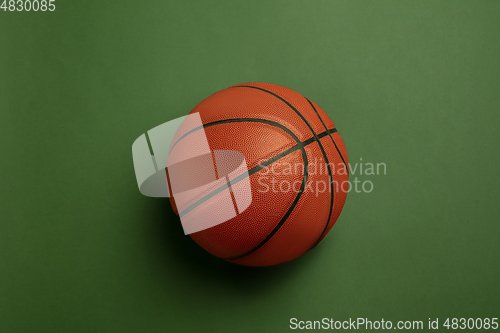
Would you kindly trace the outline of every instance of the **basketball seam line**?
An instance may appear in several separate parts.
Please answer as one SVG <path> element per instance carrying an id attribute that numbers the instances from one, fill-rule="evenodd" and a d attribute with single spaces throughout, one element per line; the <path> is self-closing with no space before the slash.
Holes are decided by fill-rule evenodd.
<path id="1" fill-rule="evenodd" d="M 304 173 L 301 186 L 294 200 L 289 208 L 278 224 L 275 227 L 268 236 L 255 247 L 243 254 L 236 257 L 228 258 L 223 258 L 227 260 L 235 260 L 248 255 L 254 252 L 264 245 L 282 226 L 295 207 L 299 200 L 307 183 L 308 173 L 307 169 L 308 163 L 307 155 L 302 145 L 300 145 L 301 142 L 293 132 L 284 126 L 278 123 L 264 119 L 246 118 L 239 118 L 235 119 L 225 119 L 203 125 L 203 127 L 213 126 L 217 124 L 237 122 L 256 122 L 265 123 L 281 129 L 290 135 L 297 144 L 299 150 L 301 150 L 304 163 Z M 179 214 L 181 218 L 199 204 L 219 193 L 226 188 L 227 184 L 226 184 L 211 192 L 209 196 L 204 197 L 192 204 Z M 242 180 L 247 173 L 244 174 L 237 177 L 233 180 L 233 183 Z M 256 166 L 253 170 L 260 166 Z M 196 130 L 194 129 L 190 131 Z M 280 157 L 286 156 L 284 155 Z"/>
<path id="2" fill-rule="evenodd" d="M 324 148 L 320 140 L 310 124 L 304 116 L 290 103 L 282 97 L 266 89 L 254 86 L 242 85 L 234 87 L 246 87 L 260 90 L 270 94 L 276 97 L 281 100 L 289 106 L 304 122 L 310 130 L 316 140 L 327 165 L 329 165 L 328 157 Z M 331 189 L 330 202 L 330 207 L 328 216 L 325 227 L 317 241 L 313 245 L 309 250 L 316 246 L 323 235 L 329 224 L 331 216 L 333 209 L 334 199 L 333 182 L 333 178 L 331 168 L 330 166 L 328 169 L 329 184 Z M 307 98 L 299 94 L 301 96 L 307 100 L 317 114 L 317 111 Z M 323 122 L 319 116 L 318 116 L 321 122 Z M 325 128 L 327 130 L 326 125 Z"/>
<path id="3" fill-rule="evenodd" d="M 245 257 L 261 248 L 270 239 L 271 239 L 286 221 L 291 213 L 294 209 L 301 197 L 307 182 L 308 174 L 307 170 L 308 162 L 307 155 L 303 146 L 299 146 L 300 151 L 301 149 L 305 169 L 301 186 L 294 200 L 283 217 L 282 217 L 280 221 L 268 235 L 264 240 L 263 240 L 256 246 L 250 250 L 238 256 L 229 258 L 226 260 L 236 260 Z M 300 141 L 294 133 L 290 130 L 281 124 L 275 123 L 276 127 L 280 128 L 289 134 L 298 144 Z M 268 121 L 264 122 L 270 124 L 274 122 Z"/>
<path id="4" fill-rule="evenodd" d="M 249 176 L 259 171 L 268 165 L 273 163 L 278 160 L 299 149 L 303 150 L 303 158 L 305 152 L 304 147 L 317 141 L 314 137 L 308 139 L 301 142 L 296 138 L 296 145 L 269 159 L 248 171 L 248 176 Z M 285 214 L 280 222 L 270 234 L 258 245 L 251 250 L 237 257 L 227 258 L 227 260 L 235 260 L 254 252 L 268 241 L 279 229 L 286 220 L 297 203 L 294 201 L 289 209 L 289 213 Z M 201 203 L 207 200 L 227 188 L 227 184 L 226 184 L 211 192 L 207 197 L 202 198 L 178 214 L 182 217 Z M 279 124 L 273 124 L 273 122 L 260 119 L 254 119 L 250 118 L 248 119 L 227 119 L 211 123 L 205 124 L 206 127 L 224 123 L 237 122 L 269 122 L 270 125 L 280 127 Z M 320 139 L 332 133 L 338 132 L 335 128 L 333 128 L 317 135 L 318 139 Z M 232 180 L 233 185 L 234 184 L 247 177 L 245 173 Z M 300 200 L 300 196 L 305 186 L 305 182 L 304 180 L 297 196 Z"/>
<path id="5" fill-rule="evenodd" d="M 328 228 L 333 210 L 334 202 L 334 197 L 332 193 L 330 209 L 327 221 L 325 227 L 323 231 L 317 240 L 310 249 L 310 250 L 316 246 L 320 242 L 322 238 L 325 234 Z M 318 112 L 312 103 L 308 98 L 306 98 L 309 103 L 315 112 L 321 122 L 326 130 L 327 130 L 326 124 L 323 121 Z M 344 162 L 345 165 L 345 163 L 340 152 L 336 146 L 330 133 L 329 136 L 337 149 L 337 151 Z M 330 180 L 331 181 L 330 185 L 333 193 L 333 177 L 331 177 Z M 331 167 L 329 163 L 328 164 L 329 169 L 329 173 L 331 176 Z"/>
<path id="6" fill-rule="evenodd" d="M 344 159 L 344 158 L 337 145 L 335 141 L 331 135 L 329 135 L 331 140 L 334 144 L 336 149 L 340 156 L 348 173 L 349 173 L 349 169 L 347 164 Z M 321 117 L 316 109 L 312 103 L 308 98 L 306 98 L 313 108 L 321 122 L 326 130 L 327 130 L 326 124 L 323 121 Z"/>
<path id="7" fill-rule="evenodd" d="M 259 171 L 269 165 L 284 157 L 289 154 L 310 144 L 317 141 L 314 137 L 308 139 L 303 141 L 297 141 L 298 143 L 290 148 L 276 155 L 251 169 L 247 172 L 249 176 Z M 211 198 L 216 194 L 220 193 L 221 190 L 225 189 L 227 184 L 224 185 L 215 190 L 208 195 L 200 199 L 179 213 L 179 216 L 182 217 L 188 213 L 198 205 Z M 318 138 L 320 139 L 332 133 L 338 132 L 335 128 L 334 128 L 318 134 Z M 249 121 L 253 118 L 245 119 L 226 119 L 232 122 L 242 122 Z M 244 174 L 236 177 L 232 180 L 233 184 L 245 178 Z M 210 123 L 203 125 L 208 127 L 211 126 L 221 124 L 221 120 L 217 122 Z M 262 119 L 252 119 L 256 121 Z M 223 123 L 228 123 L 225 119 Z M 240 121 L 233 121 L 238 120 Z"/>
<path id="8" fill-rule="evenodd" d="M 311 246 L 310 250 L 316 246 L 320 241 L 328 228 L 332 214 L 334 205 L 334 199 L 333 182 L 333 178 L 331 168 L 331 166 L 325 153 L 325 160 L 326 164 L 328 167 L 328 171 L 330 184 L 331 194 L 331 199 L 329 211 L 325 226 L 323 230 L 318 238 L 315 243 Z M 306 99 L 316 113 L 321 122 L 325 128 L 327 131 L 327 129 L 324 123 L 316 110 L 308 98 L 306 98 Z"/>

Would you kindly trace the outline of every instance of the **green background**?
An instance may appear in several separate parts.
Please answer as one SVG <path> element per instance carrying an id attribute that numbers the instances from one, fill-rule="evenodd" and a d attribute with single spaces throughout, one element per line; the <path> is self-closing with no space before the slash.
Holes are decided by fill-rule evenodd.
<path id="1" fill-rule="evenodd" d="M 372 320 L 423 320 L 452 317 L 500 317 L 499 255 L 500 251 L 498 150 L 500 118 L 500 1 L 299 1 L 56 1 L 55 12 L 0 12 L 0 332 L 225 332 L 288 331 L 290 317 L 302 320 L 365 318 Z M 387 163 L 387 175 L 358 177 L 374 183 L 373 193 L 350 193 L 337 224 L 319 247 L 290 263 L 264 269 L 237 267 L 209 255 L 184 234 L 167 200 L 143 197 L 138 191 L 132 163 L 131 144 L 142 132 L 187 113 L 208 95 L 235 84 L 255 81 L 279 84 L 294 89 L 318 103 L 330 115 L 344 139 L 351 162 Z"/>

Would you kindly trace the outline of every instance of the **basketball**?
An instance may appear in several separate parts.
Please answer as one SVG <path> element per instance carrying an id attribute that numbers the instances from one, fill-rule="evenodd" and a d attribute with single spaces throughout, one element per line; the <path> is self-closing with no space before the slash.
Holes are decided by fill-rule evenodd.
<path id="1" fill-rule="evenodd" d="M 190 115 L 198 114 L 202 125 L 190 130 L 179 128 L 171 147 L 173 155 L 175 148 L 184 151 L 192 146 L 187 138 L 202 129 L 210 150 L 207 159 L 197 157 L 194 163 L 199 169 L 209 164 L 209 168 L 215 169 L 214 179 L 227 185 L 222 191 L 204 187 L 204 195 L 181 205 L 181 194 L 170 192 L 170 201 L 174 212 L 182 218 L 192 214 L 194 220 L 204 217 L 220 218 L 222 222 L 214 226 L 188 234 L 196 243 L 213 255 L 232 263 L 249 266 L 270 266 L 293 260 L 313 248 L 323 240 L 337 220 L 343 208 L 348 188 L 349 165 L 345 145 L 332 120 L 317 104 L 297 92 L 282 86 L 266 83 L 247 83 L 233 86 L 215 93 L 204 100 L 191 111 Z M 216 162 L 222 152 L 237 152 L 242 156 L 234 167 L 243 166 L 244 176 L 230 178 L 231 170 Z M 175 166 L 167 167 L 167 180 L 170 189 L 173 182 L 187 184 L 199 178 L 200 173 L 193 171 L 185 177 L 174 177 Z M 176 170 L 187 170 L 179 162 Z M 226 205 L 230 206 L 233 215 L 227 214 Z M 227 192 L 223 200 L 223 190 Z M 182 149 L 182 142 L 186 143 Z"/>

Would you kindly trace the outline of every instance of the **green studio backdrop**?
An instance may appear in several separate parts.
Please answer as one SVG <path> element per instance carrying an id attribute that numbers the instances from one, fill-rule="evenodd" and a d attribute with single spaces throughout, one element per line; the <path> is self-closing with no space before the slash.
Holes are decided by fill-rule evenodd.
<path id="1" fill-rule="evenodd" d="M 500 250 L 498 153 L 500 118 L 500 1 L 270 1 L 55 1 L 56 11 L 0 11 L 0 331 L 5 332 L 273 332 L 289 331 L 290 319 L 307 320 L 363 318 L 378 320 L 405 321 L 454 318 L 500 318 L 499 258 Z M 291 263 L 257 270 L 229 264 L 208 254 L 185 235 L 167 200 L 146 198 L 139 193 L 132 164 L 131 144 L 140 134 L 164 122 L 185 115 L 204 98 L 221 89 L 244 82 L 270 82 L 294 89 L 318 103 L 331 117 L 345 142 L 351 163 L 385 163 L 387 172 L 376 175 L 358 175 L 358 180 L 373 182 L 372 193 L 350 192 L 337 224 L 319 246 Z"/>

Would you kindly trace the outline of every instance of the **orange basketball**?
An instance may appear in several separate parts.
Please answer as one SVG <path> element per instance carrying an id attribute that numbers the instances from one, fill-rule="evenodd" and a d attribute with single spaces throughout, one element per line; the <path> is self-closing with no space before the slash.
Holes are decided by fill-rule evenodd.
<path id="1" fill-rule="evenodd" d="M 193 240 L 208 252 L 229 262 L 250 266 L 268 266 L 286 262 L 298 257 L 318 244 L 332 228 L 343 208 L 348 188 L 348 160 L 344 143 L 333 122 L 318 105 L 291 89 L 269 83 L 250 83 L 233 86 L 218 92 L 205 99 L 190 112 L 199 114 L 210 148 L 214 150 L 234 150 L 242 153 L 246 161 L 252 201 L 246 209 L 227 221 L 207 229 L 189 234 Z M 177 211 L 175 193 L 170 199 L 174 211 L 182 216 L 183 212 Z"/>

